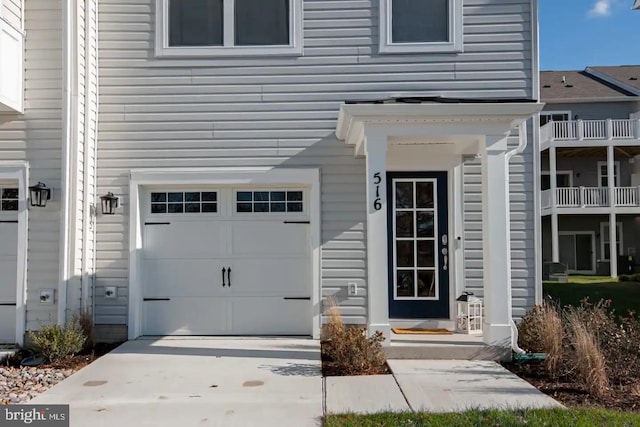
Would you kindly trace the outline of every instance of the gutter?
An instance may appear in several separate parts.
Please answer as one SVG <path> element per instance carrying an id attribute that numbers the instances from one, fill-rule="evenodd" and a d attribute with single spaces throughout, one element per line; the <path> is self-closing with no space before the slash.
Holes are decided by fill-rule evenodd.
<path id="1" fill-rule="evenodd" d="M 517 327 L 513 319 L 512 306 L 512 288 L 511 281 L 510 279 L 508 289 L 508 310 L 510 319 L 511 333 L 511 347 L 514 352 L 519 355 L 526 354 L 526 352 L 518 346 L 518 332 Z M 516 148 L 506 153 L 506 160 L 508 165 L 512 157 L 523 153 L 527 146 L 528 140 L 526 120 L 519 125 L 519 143 Z M 507 213 L 507 223 L 510 224 L 510 209 Z M 509 271 L 511 271 L 511 262 L 509 256 Z M 506 194 L 507 200 L 509 200 L 509 193 Z"/>

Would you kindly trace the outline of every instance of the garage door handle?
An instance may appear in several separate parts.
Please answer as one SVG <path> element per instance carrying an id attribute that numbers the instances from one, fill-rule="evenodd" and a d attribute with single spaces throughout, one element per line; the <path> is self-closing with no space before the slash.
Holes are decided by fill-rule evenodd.
<path id="1" fill-rule="evenodd" d="M 231 286 L 231 267 L 229 267 L 227 271 L 228 285 L 230 288 Z"/>
<path id="2" fill-rule="evenodd" d="M 225 279 L 225 275 L 226 269 L 224 266 L 222 269 L 222 286 L 224 287 L 226 286 Z"/>
<path id="3" fill-rule="evenodd" d="M 311 298 L 309 297 L 284 297 L 284 300 L 311 300 Z"/>
<path id="4" fill-rule="evenodd" d="M 15 306 L 18 304 L 14 303 L 0 303 L 0 306 Z"/>

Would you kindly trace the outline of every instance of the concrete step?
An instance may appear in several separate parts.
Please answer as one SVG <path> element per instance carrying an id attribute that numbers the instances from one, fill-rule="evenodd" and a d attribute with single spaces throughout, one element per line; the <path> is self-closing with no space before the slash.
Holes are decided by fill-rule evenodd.
<path id="1" fill-rule="evenodd" d="M 508 360 L 511 356 L 511 350 L 487 345 L 482 341 L 482 337 L 463 334 L 443 335 L 400 335 L 392 333 L 390 346 L 384 347 L 388 359 L 442 360 L 486 360 L 495 361 Z"/>

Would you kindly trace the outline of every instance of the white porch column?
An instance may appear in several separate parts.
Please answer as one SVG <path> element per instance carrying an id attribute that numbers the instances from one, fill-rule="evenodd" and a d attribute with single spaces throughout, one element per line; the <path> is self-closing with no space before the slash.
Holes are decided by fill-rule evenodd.
<path id="1" fill-rule="evenodd" d="M 368 306 L 368 331 L 371 336 L 377 331 L 382 332 L 386 338 L 384 345 L 390 345 L 391 330 L 389 320 L 388 285 L 387 214 L 387 190 L 386 173 L 387 139 L 386 135 L 373 133 L 365 136 L 366 171 L 367 175 L 366 197 L 367 203 L 367 284 Z"/>
<path id="2" fill-rule="evenodd" d="M 607 170 L 609 202 L 610 213 L 609 224 L 609 232 L 610 252 L 609 256 L 610 262 L 610 275 L 614 278 L 618 276 L 617 261 L 617 241 L 616 234 L 617 228 L 616 223 L 615 204 L 615 177 L 615 154 L 613 145 L 611 143 L 607 148 Z"/>
<path id="3" fill-rule="evenodd" d="M 511 331 L 510 325 L 511 315 L 510 311 L 511 303 L 510 221 L 509 190 L 509 179 L 508 162 L 506 157 L 507 143 L 507 135 L 486 135 L 486 146 L 482 148 L 482 184 L 483 228 L 483 263 L 484 297 L 485 313 L 483 331 L 484 343 L 505 347 L 510 345 Z"/>
<path id="4" fill-rule="evenodd" d="M 551 200 L 552 212 L 551 216 L 552 248 L 552 262 L 559 262 L 559 233 L 558 216 L 556 208 L 557 206 L 557 164 L 556 147 L 552 145 L 549 150 L 550 174 L 550 182 Z"/>

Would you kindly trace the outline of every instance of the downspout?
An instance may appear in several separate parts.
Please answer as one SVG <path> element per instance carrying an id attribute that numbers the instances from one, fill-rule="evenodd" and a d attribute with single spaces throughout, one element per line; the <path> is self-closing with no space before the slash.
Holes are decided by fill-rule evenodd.
<path id="1" fill-rule="evenodd" d="M 517 354 L 525 354 L 526 352 L 518 346 L 518 330 L 514 320 L 513 321 L 512 302 L 512 287 L 510 279 L 508 289 L 508 309 L 510 320 L 511 332 L 511 349 Z M 512 157 L 523 153 L 527 146 L 528 141 L 527 130 L 527 126 L 526 121 L 519 125 L 518 132 L 519 130 L 519 143 L 516 148 L 506 153 L 506 161 L 508 165 Z M 507 214 L 507 224 L 510 224 L 510 210 Z M 509 256 L 509 270 L 511 273 L 511 262 Z M 509 193 L 507 193 L 507 199 L 509 202 Z"/>
<path id="2" fill-rule="evenodd" d="M 74 137 L 74 94 L 77 99 L 74 87 L 74 43 L 76 30 L 74 17 L 75 13 L 75 0 L 64 0 L 63 5 L 63 32 L 64 36 L 63 47 L 63 91 L 61 156 L 62 160 L 61 169 L 60 208 L 60 230 L 59 269 L 57 323 L 61 325 L 66 324 L 67 287 L 70 276 L 70 263 L 69 248 L 71 201 L 70 192 L 72 187 L 71 178 L 71 168 L 73 164 L 72 148 Z"/>

